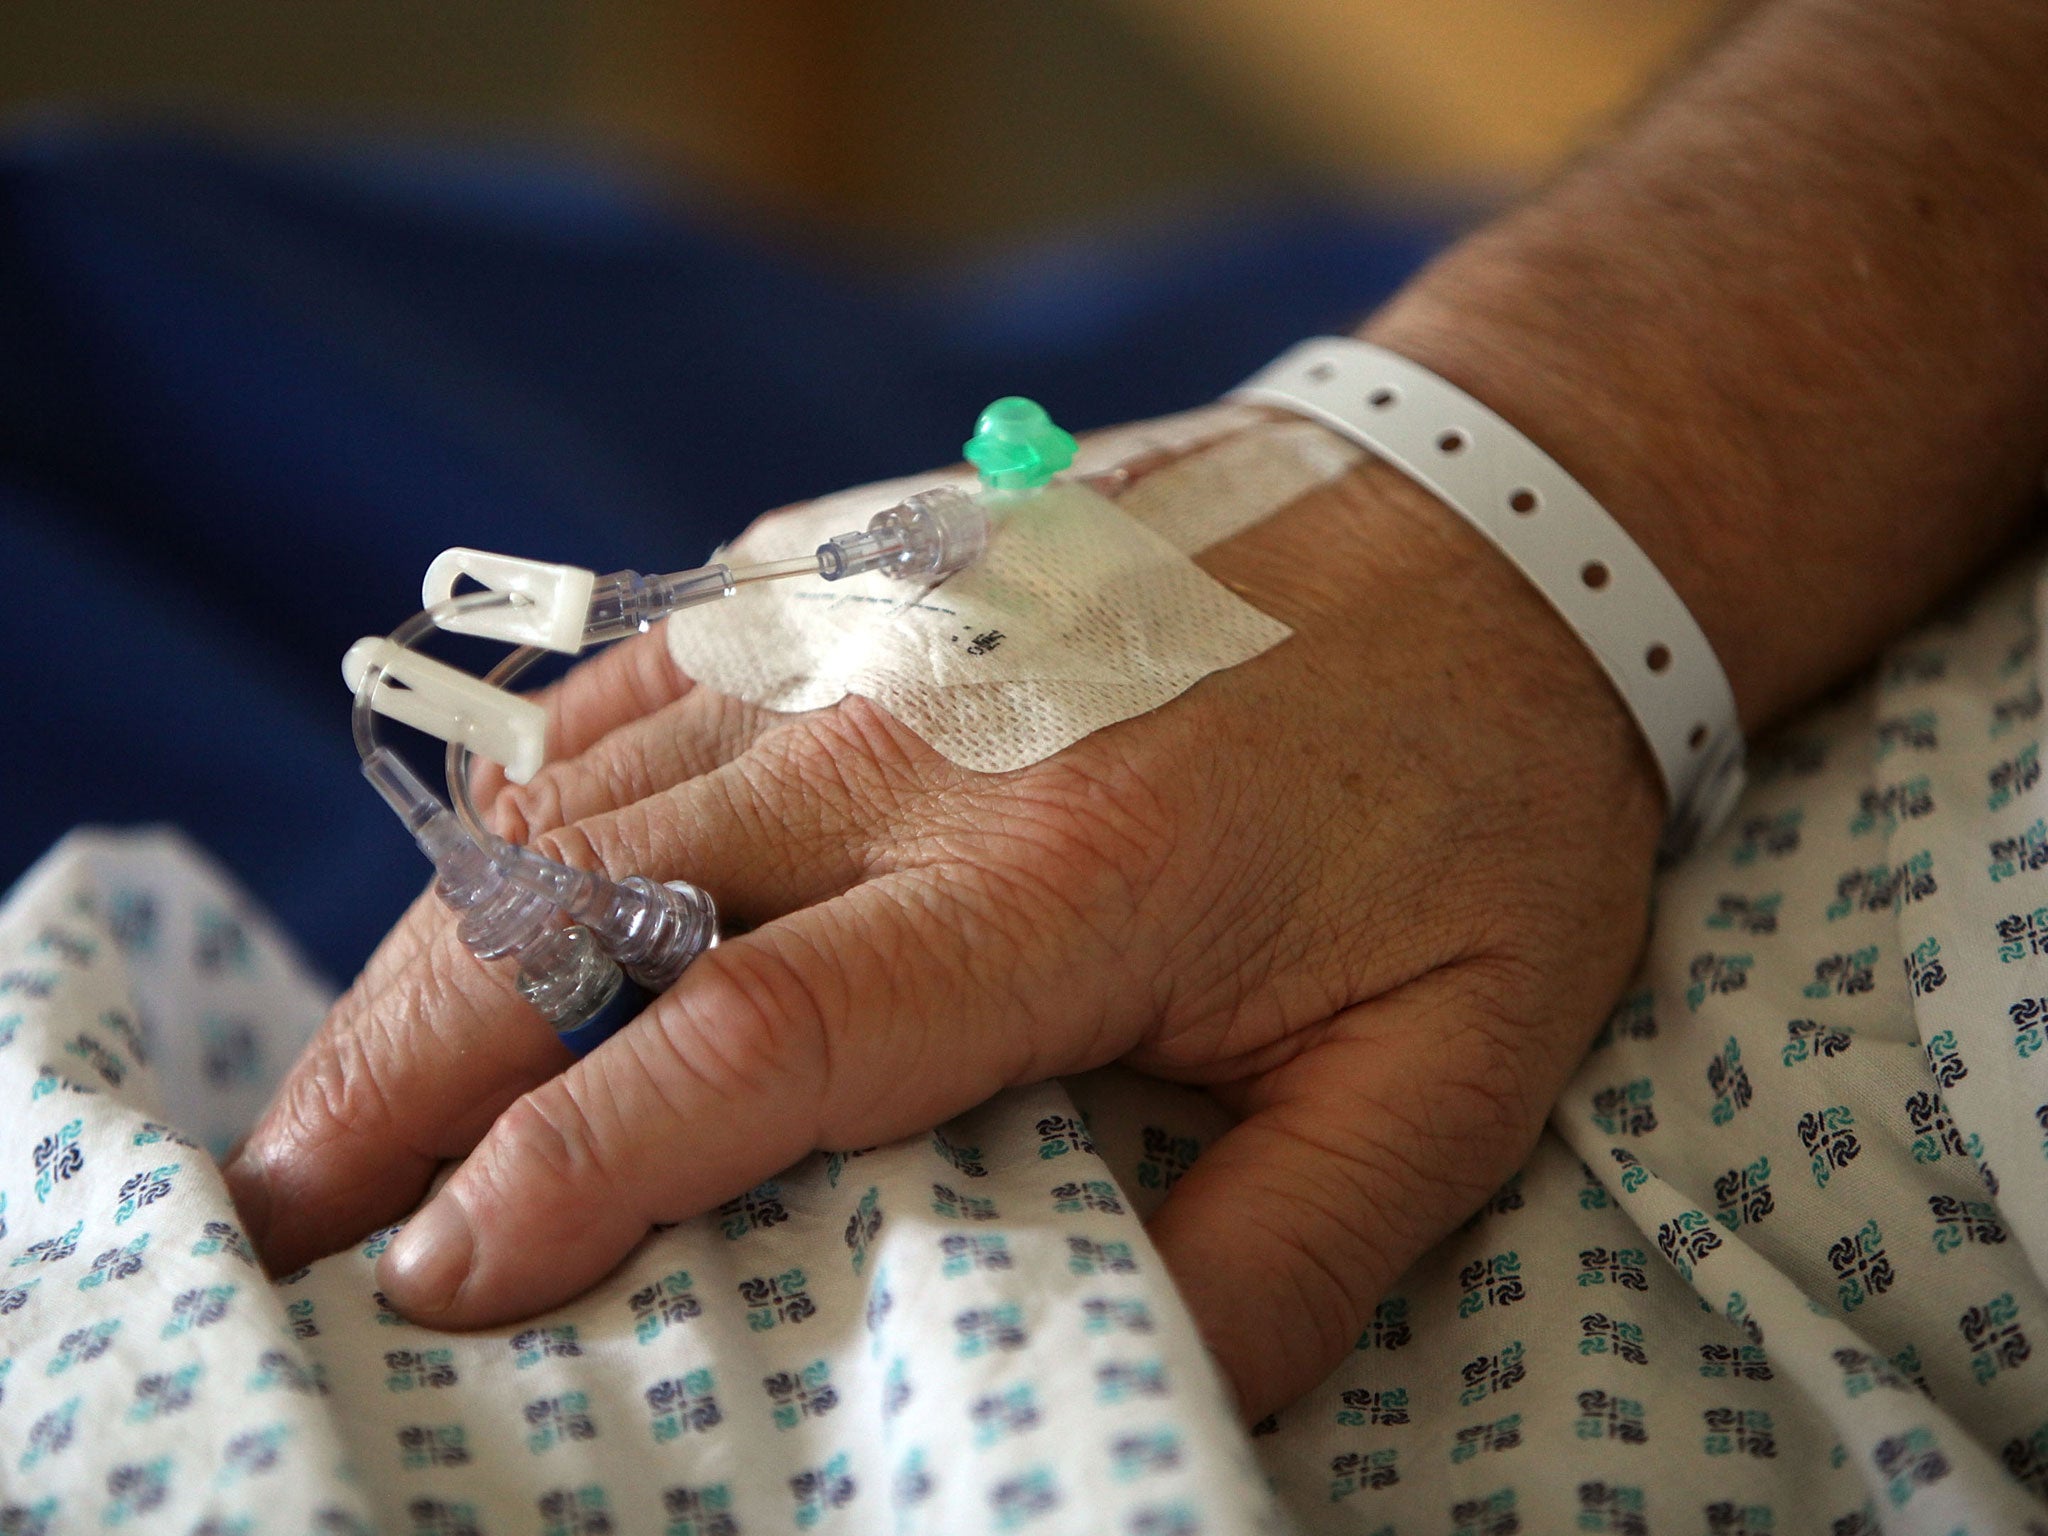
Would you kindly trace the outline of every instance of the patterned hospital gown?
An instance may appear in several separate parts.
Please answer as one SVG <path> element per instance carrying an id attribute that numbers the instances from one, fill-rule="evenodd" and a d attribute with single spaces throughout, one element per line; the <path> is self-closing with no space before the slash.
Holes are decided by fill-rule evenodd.
<path id="1" fill-rule="evenodd" d="M 1725 1536 L 2048 1531 L 2048 1307 L 2034 1255 L 2048 1255 L 2048 787 L 2041 783 L 2038 573 L 2030 560 L 1888 653 L 1873 672 L 1767 745 L 1732 824 L 1662 881 L 1649 953 L 1523 1171 L 1406 1276 L 1325 1383 L 1247 1434 L 1240 1429 L 1140 1223 L 1224 1124 L 1205 1099 L 1115 1071 L 1011 1093 L 925 1137 L 859 1154 L 816 1156 L 702 1218 L 658 1232 L 588 1297 L 524 1325 L 457 1337 L 408 1325 L 374 1289 L 385 1232 L 273 1284 L 254 1265 L 211 1159 L 247 1121 L 321 1014 L 327 994 L 197 851 L 164 834 L 75 836 L 29 874 L 0 913 L 0 1536 L 87 1530 L 743 1535 L 770 1532 L 1082 1532 L 1185 1536 L 1292 1529 L 1398 1536 L 1571 1532 Z"/>

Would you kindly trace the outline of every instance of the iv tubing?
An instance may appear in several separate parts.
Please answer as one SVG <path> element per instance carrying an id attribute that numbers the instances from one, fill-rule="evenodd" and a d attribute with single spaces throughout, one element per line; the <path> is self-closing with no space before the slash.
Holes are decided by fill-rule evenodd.
<path id="1" fill-rule="evenodd" d="M 418 641 L 437 630 L 445 619 L 481 610 L 518 605 L 526 600 L 516 594 L 497 591 L 478 591 L 460 595 L 418 613 L 399 626 L 388 637 L 392 643 L 408 650 L 416 647 Z M 378 749 L 374 696 L 384 677 L 385 668 L 372 660 L 358 686 L 351 715 L 352 731 L 360 756 L 367 761 Z"/>
<path id="2" fill-rule="evenodd" d="M 437 895 L 460 916 L 460 939 L 479 960 L 514 959 L 520 993 L 580 1052 L 601 1040 L 624 974 L 654 993 L 665 990 L 698 955 L 718 942 L 717 912 L 710 895 L 690 883 L 578 870 L 500 837 L 482 823 L 470 780 L 479 747 L 523 783 L 544 761 L 543 713 L 533 701 L 513 698 L 509 688 L 545 651 L 522 644 L 480 680 L 413 651 L 427 634 L 444 627 L 574 653 L 643 632 L 676 611 L 731 595 L 741 586 L 808 574 L 831 581 L 868 571 L 926 585 L 974 563 L 986 549 L 992 511 L 1044 485 L 1073 461 L 1075 444 L 1033 403 L 1013 396 L 984 410 L 964 454 L 981 471 L 981 492 L 939 485 L 876 513 L 864 528 L 833 536 L 809 554 L 733 567 L 720 562 L 661 575 L 622 570 L 608 576 L 462 549 L 443 552 L 422 584 L 432 605 L 343 663 L 356 685 L 351 727 L 365 774 L 435 867 Z M 427 787 L 397 753 L 379 743 L 376 716 L 381 711 L 448 739 L 446 802 Z M 487 586 L 456 596 L 451 587 L 465 575 Z M 474 616 L 507 607 L 532 610 L 519 615 Z M 1150 464 L 1120 476 L 1125 485 Z"/>
<path id="3" fill-rule="evenodd" d="M 446 752 L 446 772 L 450 803 L 465 832 L 482 847 L 493 854 L 502 854 L 514 847 L 485 825 L 474 801 L 472 785 L 474 754 L 465 742 L 449 741 Z M 507 687 L 547 653 L 542 648 L 529 646 L 513 650 L 485 675 L 484 682 L 495 687 Z"/>

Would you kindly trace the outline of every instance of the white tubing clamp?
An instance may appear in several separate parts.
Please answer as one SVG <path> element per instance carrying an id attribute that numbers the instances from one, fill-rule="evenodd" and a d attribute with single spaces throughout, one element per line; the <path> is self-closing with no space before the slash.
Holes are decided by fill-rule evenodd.
<path id="1" fill-rule="evenodd" d="M 343 677 L 351 691 L 358 691 L 371 665 L 382 669 L 371 702 L 377 712 L 446 741 L 464 743 L 475 753 L 501 765 L 512 782 L 526 784 L 543 764 L 546 712 L 540 704 L 505 691 L 446 664 L 379 637 L 365 637 L 352 646 L 342 661 Z"/>
<path id="2" fill-rule="evenodd" d="M 456 546 L 441 553 L 428 567 L 422 586 L 423 607 L 430 609 L 450 599 L 457 579 L 467 575 L 488 590 L 513 594 L 519 601 L 505 606 L 480 608 L 437 621 L 439 629 L 576 654 L 582 650 L 595 577 L 591 571 L 572 566 L 546 563 Z"/>
<path id="3" fill-rule="evenodd" d="M 1395 353 L 1354 338 L 1321 337 L 1300 343 L 1230 393 L 1230 400 L 1275 406 L 1315 420 L 1359 444 L 1415 481 L 1473 524 L 1519 568 L 1585 643 L 1609 677 L 1648 743 L 1666 788 L 1669 808 L 1662 853 L 1674 858 L 1726 820 L 1744 786 L 1744 744 L 1731 687 L 1707 637 L 1672 587 L 1620 525 L 1563 468 L 1501 417 L 1451 384 Z"/>

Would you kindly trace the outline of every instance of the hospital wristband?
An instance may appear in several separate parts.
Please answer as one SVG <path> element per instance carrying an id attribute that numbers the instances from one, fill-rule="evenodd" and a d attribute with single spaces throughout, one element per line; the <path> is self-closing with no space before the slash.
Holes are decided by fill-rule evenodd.
<path id="1" fill-rule="evenodd" d="M 1353 338 L 1323 337 L 1301 342 L 1229 394 L 1231 400 L 1277 407 L 1319 421 L 1405 474 L 1474 525 L 1517 566 L 1592 652 L 1636 722 L 1657 764 L 1670 807 L 1660 852 L 1675 859 L 1726 819 L 1743 788 L 1745 749 L 1732 689 L 1708 639 L 1683 602 L 1633 539 L 1561 466 L 1496 413 L 1428 370 L 1386 349 Z"/>

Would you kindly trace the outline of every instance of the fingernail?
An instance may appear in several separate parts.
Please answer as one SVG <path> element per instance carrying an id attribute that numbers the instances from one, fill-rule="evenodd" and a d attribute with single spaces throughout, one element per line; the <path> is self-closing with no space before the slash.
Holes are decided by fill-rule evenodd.
<path id="1" fill-rule="evenodd" d="M 272 1199 L 266 1174 L 260 1160 L 238 1151 L 222 1172 L 224 1180 L 248 1238 L 261 1251 L 267 1236 L 272 1210 Z"/>
<path id="2" fill-rule="evenodd" d="M 387 1294 L 405 1311 L 432 1314 L 447 1310 L 470 1271 L 474 1254 L 474 1237 L 466 1215 L 458 1200 L 444 1193 L 430 1201 L 398 1234 L 380 1263 L 380 1278 Z"/>

